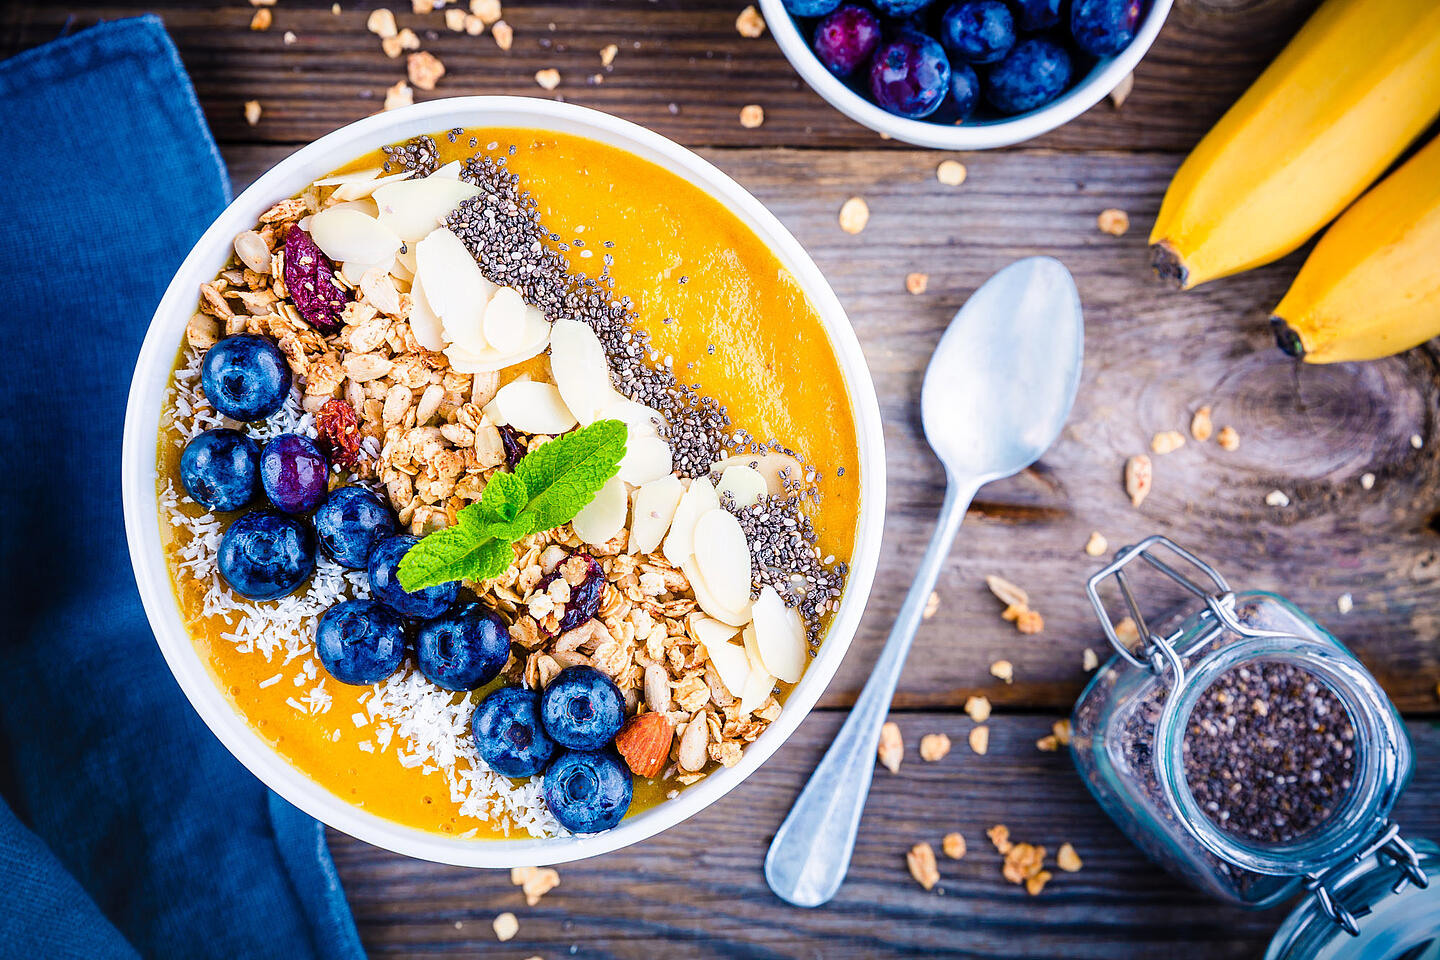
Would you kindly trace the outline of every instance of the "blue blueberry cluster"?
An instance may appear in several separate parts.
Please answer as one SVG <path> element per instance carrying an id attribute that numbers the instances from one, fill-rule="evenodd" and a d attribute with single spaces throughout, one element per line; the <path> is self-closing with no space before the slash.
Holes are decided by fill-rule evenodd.
<path id="1" fill-rule="evenodd" d="M 816 57 L 831 72 L 886 111 L 906 118 L 953 124 L 969 120 L 1012 116 L 1036 110 L 1060 96 L 1099 59 L 1119 53 L 1133 40 L 1150 0 L 956 0 L 947 4 L 944 0 L 784 0 L 785 6 L 811 40 Z"/>
<path id="2" fill-rule="evenodd" d="M 606 675 L 590 666 L 574 666 L 561 671 L 541 694 L 518 686 L 498 688 L 476 707 L 471 724 L 478 754 L 492 770 L 509 777 L 530 777 L 544 772 L 543 792 L 552 813 L 563 827 L 575 833 L 594 833 L 615 827 L 625 815 L 633 797 L 632 774 L 611 743 L 624 722 L 624 700 L 621 691 Z"/>

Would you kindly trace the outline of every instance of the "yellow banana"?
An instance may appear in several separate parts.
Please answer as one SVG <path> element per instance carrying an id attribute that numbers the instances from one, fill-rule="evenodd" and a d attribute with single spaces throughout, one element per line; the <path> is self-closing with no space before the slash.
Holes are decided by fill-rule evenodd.
<path id="1" fill-rule="evenodd" d="M 1330 228 L 1315 247 L 1271 318 L 1281 348 L 1314 364 L 1376 358 L 1401 352 L 1440 334 L 1440 140 L 1440 135 L 1357 201 Z"/>
<path id="2" fill-rule="evenodd" d="M 1373 182 L 1440 113 L 1440 0 L 1326 0 L 1270 66 L 1205 137 L 1179 169 L 1166 194 L 1151 237 L 1157 271 L 1186 288 L 1275 260 L 1299 247 Z"/>

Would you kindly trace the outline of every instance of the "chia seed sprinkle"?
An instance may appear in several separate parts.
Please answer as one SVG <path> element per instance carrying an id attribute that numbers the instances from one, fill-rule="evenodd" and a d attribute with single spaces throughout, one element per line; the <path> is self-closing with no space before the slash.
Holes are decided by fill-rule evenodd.
<path id="1" fill-rule="evenodd" d="M 416 171 L 420 176 L 428 176 L 440 167 L 438 146 L 430 135 L 422 135 L 397 146 L 383 146 L 382 150 L 386 158 L 383 168 L 384 172 L 389 173 L 396 169 Z"/>
<path id="2" fill-rule="evenodd" d="M 762 586 L 772 586 L 787 605 L 796 607 L 806 623 L 808 639 L 812 646 L 818 645 L 823 618 L 838 602 L 847 566 L 843 563 L 832 566 L 821 562 L 816 533 L 811 518 L 801 511 L 799 498 L 764 496 L 751 507 L 737 508 L 727 492 L 721 504 L 736 516 L 751 547 L 752 596 L 757 597 Z"/>
<path id="3" fill-rule="evenodd" d="M 1290 663 L 1263 662 L 1238 666 L 1222 675 L 1203 695 L 1189 717 L 1184 760 L 1188 783 L 1201 808 L 1222 830 L 1266 844 L 1291 841 L 1323 824 L 1336 810 L 1350 788 L 1355 768 L 1353 724 L 1336 695 L 1312 674 Z"/>

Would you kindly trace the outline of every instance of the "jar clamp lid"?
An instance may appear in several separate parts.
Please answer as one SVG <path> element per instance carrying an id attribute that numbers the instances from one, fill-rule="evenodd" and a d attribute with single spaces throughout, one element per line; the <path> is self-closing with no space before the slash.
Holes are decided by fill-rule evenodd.
<path id="1" fill-rule="evenodd" d="M 1382 872 L 1391 895 L 1440 895 L 1440 885 L 1428 890 L 1436 857 L 1425 859 L 1399 836 L 1398 828 L 1387 817 L 1404 779 L 1409 756 L 1380 745 L 1390 741 L 1409 743 L 1378 682 L 1337 642 L 1332 646 L 1249 623 L 1237 610 L 1236 595 L 1216 569 L 1167 538 L 1156 535 L 1118 552 L 1114 561 L 1088 579 L 1087 592 L 1109 642 L 1130 666 L 1149 671 L 1170 685 L 1156 730 L 1155 773 L 1177 823 L 1211 854 L 1245 871 L 1274 876 L 1300 876 L 1309 895 L 1295 911 L 1282 933 L 1304 918 L 1309 937 L 1314 938 L 1316 918 L 1327 918 L 1328 935 L 1352 941 L 1363 936 L 1359 919 L 1377 913 L 1372 897 L 1347 905 L 1365 879 L 1370 890 Z M 1177 766 L 1159 758 L 1182 751 L 1191 710 L 1214 680 L 1237 665 L 1271 659 L 1289 659 L 1331 689 L 1351 716 L 1365 761 L 1346 800 L 1328 821 L 1300 841 L 1257 845 L 1221 831 L 1202 810 Z M 1125 569 L 1139 559 L 1204 605 L 1169 636 L 1160 636 L 1148 626 Z M 1099 593 L 1101 584 L 1113 577 L 1143 642 L 1137 652 L 1123 642 Z M 1200 635 L 1181 656 L 1174 643 L 1188 631 Z M 1422 854 L 1436 849 L 1421 840 Z M 1274 956 L 1313 956 L 1273 951 Z M 1366 937 L 1389 927 L 1365 931 Z"/>

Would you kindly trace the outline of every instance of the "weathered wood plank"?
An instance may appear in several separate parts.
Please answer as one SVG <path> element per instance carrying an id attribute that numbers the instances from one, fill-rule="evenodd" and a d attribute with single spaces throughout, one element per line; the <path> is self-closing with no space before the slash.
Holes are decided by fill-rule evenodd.
<path id="1" fill-rule="evenodd" d="M 470 956 L 496 949 L 489 922 L 504 910 L 520 918 L 520 934 L 496 955 L 564 957 L 576 946 L 582 957 L 770 958 L 995 957 L 1060 958 L 1251 958 L 1259 955 L 1284 911 L 1253 913 L 1223 908 L 1184 887 L 1144 859 L 1107 820 L 1085 791 L 1066 754 L 1037 753 L 1032 742 L 1048 730 L 1049 717 L 1031 714 L 995 717 L 991 753 L 975 757 L 963 745 L 970 722 L 961 716 L 914 713 L 898 716 L 911 750 L 898 775 L 878 770 L 849 878 L 834 903 L 815 910 L 789 908 L 765 889 L 761 868 L 766 847 L 804 779 L 843 718 L 837 711 L 813 715 L 766 767 L 710 810 L 648 842 L 589 861 L 559 867 L 562 884 L 531 909 L 504 874 L 434 866 L 390 854 L 335 834 L 331 846 L 372 957 Z M 1059 873 L 1037 899 L 1001 879 L 999 858 L 983 831 L 1004 822 L 1015 839 L 1043 844 L 1052 852 L 1066 840 L 1075 844 L 1085 864 L 1078 874 Z M 1440 836 L 1440 807 L 1426 800 L 1440 790 L 1440 726 L 1411 724 L 1420 759 L 1417 773 L 1397 817 L 1410 835 Z M 965 835 L 970 851 L 959 863 L 941 857 L 942 893 L 926 893 L 908 878 L 904 850 L 920 840 L 935 844 L 951 829 Z M 938 764 L 921 763 L 914 753 L 919 736 L 946 731 L 958 747 Z"/>
<path id="2" fill-rule="evenodd" d="M 955 310 L 984 278 L 1018 256 L 1049 253 L 1067 263 L 1079 282 L 1087 317 L 1086 372 L 1075 414 L 1060 443 L 1030 473 L 984 489 L 941 576 L 941 610 L 921 630 L 897 702 L 910 707 L 956 706 L 981 689 L 997 702 L 1057 709 L 1072 703 L 1083 683 L 1082 650 L 1104 648 L 1081 586 L 1098 564 L 1081 551 L 1091 530 L 1103 532 L 1114 548 L 1159 530 L 1213 559 L 1237 586 L 1285 591 L 1358 651 L 1405 710 L 1434 712 L 1440 671 L 1440 538 L 1431 525 L 1439 501 L 1436 354 L 1429 348 L 1375 363 L 1322 367 L 1296 366 L 1273 347 L 1263 319 L 1296 270 L 1297 258 L 1183 294 L 1166 289 L 1150 273 L 1144 239 L 1177 158 L 1172 155 L 993 153 L 968 156 L 970 177 L 960 189 L 938 185 L 930 153 L 715 150 L 707 155 L 767 203 L 807 247 L 835 286 L 865 347 L 886 417 L 890 511 L 880 575 L 861 632 L 825 703 L 844 704 L 857 693 L 888 629 L 938 508 L 943 474 L 922 440 L 915 401 L 929 351 Z M 1155 460 L 1155 490 L 1139 511 L 1131 507 L 1119 480 L 1124 458 L 1146 450 L 1154 431 L 1186 428 L 1193 409 L 1212 403 L 1216 426 L 1233 423 L 1242 438 L 1236 453 L 1199 443 Z M 985 573 L 1004 574 L 1027 588 L 1048 625 L 1040 637 L 1019 637 L 982 584 Z M 227 148 L 237 184 L 247 182 L 289 148 Z M 860 237 L 838 230 L 836 211 L 851 193 L 867 197 L 873 217 Z M 1095 214 L 1111 205 L 1129 210 L 1134 225 L 1124 238 L 1106 237 L 1095 228 Z M 990 678 L 988 666 L 1001 657 L 1015 662 L 1017 682 L 1007 687 Z M 904 292 L 903 276 L 912 269 L 929 273 L 929 290 L 919 298 Z M 1263 498 L 1274 488 L 1288 493 L 1290 508 L 1267 507 Z M 1355 601 L 1351 614 L 1339 615 L 1336 599 L 1348 591 Z M 1364 473 L 1377 475 L 1373 490 L 1360 485 Z"/>
<path id="3" fill-rule="evenodd" d="M 422 35 L 424 46 L 442 59 L 450 71 L 430 97 L 481 94 L 547 95 L 533 80 L 536 70 L 558 67 L 564 79 L 556 95 L 626 117 L 682 142 L 694 145 L 824 147 L 881 145 L 877 135 L 845 118 L 805 86 L 768 35 L 758 40 L 741 39 L 733 25 L 743 0 L 631 0 L 627 2 L 507 3 L 504 16 L 516 32 L 512 51 L 500 52 L 490 36 L 471 37 L 446 31 L 439 14 L 414 16 L 405 1 L 342 3 L 343 13 L 332 16 L 328 0 L 288 0 L 274 8 L 274 26 L 265 33 L 247 29 L 254 8 L 240 1 L 216 6 L 164 0 L 145 5 L 119 3 L 11 4 L 0 22 L 0 55 L 52 39 L 71 15 L 77 25 L 158 8 L 181 50 L 213 129 L 223 141 L 304 142 L 379 109 L 385 88 L 404 77 L 404 60 L 388 60 L 364 26 L 368 9 L 387 4 Z M 1181 0 L 1155 47 L 1139 69 L 1131 98 L 1119 112 L 1105 103 L 1035 145 L 1059 149 L 1188 149 L 1274 55 L 1316 0 L 1271 0 L 1242 4 Z M 754 131 L 740 127 L 737 112 L 751 102 L 765 107 L 767 123 Z M 258 128 L 246 127 L 242 107 L 249 99 L 260 100 L 266 112 Z M 603 71 L 597 52 L 611 42 L 622 48 L 611 71 Z M 293 46 L 282 42 L 287 29 L 297 36 Z M 587 80 L 599 72 L 605 79 L 597 86 Z"/>

